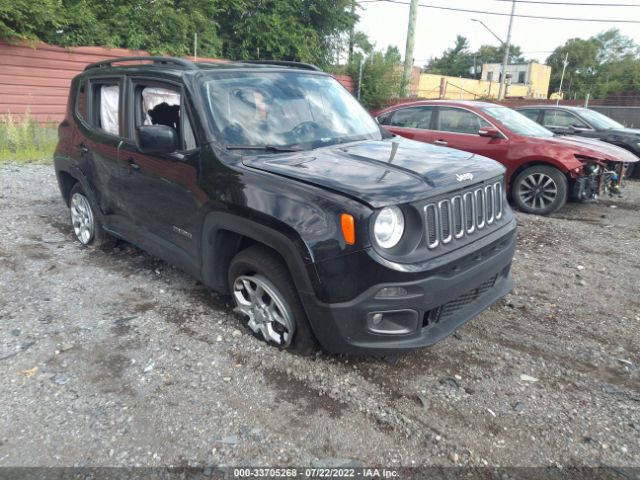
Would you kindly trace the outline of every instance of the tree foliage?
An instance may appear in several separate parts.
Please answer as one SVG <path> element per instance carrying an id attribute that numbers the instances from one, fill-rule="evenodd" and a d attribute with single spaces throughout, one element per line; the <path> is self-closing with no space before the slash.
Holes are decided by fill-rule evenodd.
<path id="1" fill-rule="evenodd" d="M 442 56 L 432 59 L 430 64 L 424 68 L 433 73 L 451 76 L 469 76 L 473 70 L 475 56 L 475 65 L 479 67 L 484 63 L 502 63 L 504 55 L 505 45 L 496 46 L 488 45 L 482 45 L 476 52 L 472 52 L 469 47 L 468 38 L 458 35 L 453 47 L 446 50 Z M 520 63 L 524 62 L 520 47 L 516 45 L 511 45 L 509 53 L 509 63 Z"/>
<path id="2" fill-rule="evenodd" d="M 368 108 L 377 108 L 383 106 L 385 101 L 398 95 L 400 88 L 402 71 L 400 66 L 401 58 L 399 50 L 395 47 L 389 47 L 384 51 L 375 50 L 369 42 L 369 51 L 355 53 L 348 67 L 347 72 L 356 82 L 359 78 L 360 66 L 362 61 L 362 81 L 360 87 L 360 102 Z"/>
<path id="3" fill-rule="evenodd" d="M 333 39 L 350 30 L 357 20 L 357 15 L 351 12 L 351 0 L 100 0 L 0 0 L 0 38 L 36 39 L 60 46 L 95 45 L 147 50 L 151 52 L 178 55 L 192 54 L 194 34 L 198 33 L 198 52 L 200 56 L 221 56 L 234 59 L 280 59 L 313 62 L 325 66 L 331 63 L 334 47 Z"/>
<path id="4" fill-rule="evenodd" d="M 559 91 L 564 61 L 567 57 L 567 66 L 562 90 L 566 93 L 565 98 L 571 97 L 584 98 L 588 94 L 594 98 L 603 97 L 618 92 L 640 91 L 640 52 L 638 46 L 630 38 L 623 35 L 616 29 L 611 29 L 588 39 L 572 38 L 559 47 L 548 57 L 547 62 L 552 68 L 550 92 Z"/>

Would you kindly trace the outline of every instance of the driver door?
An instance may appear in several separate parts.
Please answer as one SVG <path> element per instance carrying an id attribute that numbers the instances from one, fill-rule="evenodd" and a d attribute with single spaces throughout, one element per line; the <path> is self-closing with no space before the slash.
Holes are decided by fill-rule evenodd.
<path id="1" fill-rule="evenodd" d="M 436 112 L 435 125 L 436 129 L 433 144 L 453 148 L 481 155 L 503 162 L 507 160 L 508 140 L 503 138 L 491 138 L 479 136 L 479 130 L 485 128 L 497 128 L 475 113 L 465 109 L 455 107 L 439 106 Z"/>
<path id="2" fill-rule="evenodd" d="M 158 255 L 185 268 L 185 262 L 197 262 L 199 257 L 200 221 L 201 207 L 208 197 L 199 187 L 200 153 L 187 106 L 184 89 L 179 85 L 150 79 L 133 77 L 129 80 L 127 89 L 129 97 L 127 116 L 129 123 L 128 133 L 129 141 L 122 145 L 120 157 L 128 171 L 129 208 L 138 231 L 137 241 L 153 251 L 162 251 Z M 180 143 L 178 151 L 168 154 L 143 154 L 138 150 L 135 140 L 135 129 L 138 125 L 166 124 L 175 129 Z"/>

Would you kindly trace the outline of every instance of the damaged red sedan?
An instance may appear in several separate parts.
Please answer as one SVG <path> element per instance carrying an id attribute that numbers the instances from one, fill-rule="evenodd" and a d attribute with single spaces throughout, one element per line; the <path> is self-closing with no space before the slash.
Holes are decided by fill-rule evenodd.
<path id="1" fill-rule="evenodd" d="M 580 200 L 594 199 L 605 193 L 617 193 L 623 164 L 636 162 L 639 158 L 624 149 L 596 140 L 580 137 L 558 136 L 521 114 L 507 107 L 485 102 L 445 101 L 420 101 L 397 105 L 379 112 L 376 118 L 380 124 L 393 133 L 407 138 L 465 151 L 491 158 L 503 164 L 507 169 L 507 183 L 512 200 L 521 211 L 542 215 L 547 215 L 561 208 L 569 198 Z M 471 155 L 469 161 L 475 161 Z"/>

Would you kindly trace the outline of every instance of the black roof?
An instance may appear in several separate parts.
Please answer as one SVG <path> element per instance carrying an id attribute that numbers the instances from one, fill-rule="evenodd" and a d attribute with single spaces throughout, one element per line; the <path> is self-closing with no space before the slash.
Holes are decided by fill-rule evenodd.
<path id="1" fill-rule="evenodd" d="M 89 64 L 85 67 L 84 71 L 105 71 L 106 69 L 119 68 L 129 69 L 154 68 L 162 67 L 167 70 L 179 71 L 224 70 L 232 69 L 265 68 L 295 69 L 321 72 L 321 70 L 314 65 L 299 62 L 276 60 L 257 60 L 235 61 L 205 62 L 194 62 L 183 58 L 159 56 L 138 56 L 136 57 L 122 57 L 105 60 Z M 134 62 L 127 65 L 128 62 Z"/>

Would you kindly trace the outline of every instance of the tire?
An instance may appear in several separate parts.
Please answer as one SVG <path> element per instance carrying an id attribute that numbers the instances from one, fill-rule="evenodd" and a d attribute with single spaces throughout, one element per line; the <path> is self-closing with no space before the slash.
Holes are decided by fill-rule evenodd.
<path id="1" fill-rule="evenodd" d="M 548 215 L 558 210 L 566 203 L 568 194 L 568 184 L 566 176 L 556 168 L 549 166 L 540 165 L 528 168 L 518 174 L 512 184 L 512 198 L 517 207 L 524 212 L 540 215 Z"/>
<path id="2" fill-rule="evenodd" d="M 239 252 L 231 262 L 228 273 L 229 287 L 236 306 L 236 311 L 247 318 L 247 327 L 260 339 L 292 352 L 303 354 L 313 353 L 317 347 L 316 341 L 298 295 L 287 268 L 281 260 L 273 251 L 261 245 L 256 245 Z"/>
<path id="3" fill-rule="evenodd" d="M 82 245 L 98 248 L 103 248 L 113 242 L 113 238 L 106 233 L 100 224 L 94 208 L 78 182 L 71 189 L 69 198 L 71 222 L 76 238 Z"/>

